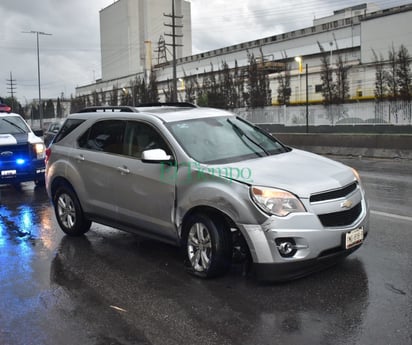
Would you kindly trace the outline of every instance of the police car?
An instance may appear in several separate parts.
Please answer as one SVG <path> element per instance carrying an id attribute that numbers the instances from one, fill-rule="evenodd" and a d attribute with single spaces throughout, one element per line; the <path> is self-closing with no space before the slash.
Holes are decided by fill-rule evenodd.
<path id="1" fill-rule="evenodd" d="M 17 184 L 21 182 L 34 181 L 36 185 L 44 185 L 45 163 L 45 146 L 42 139 L 35 134 L 26 122 L 20 115 L 10 112 L 11 109 L 5 105 L 0 110 L 0 184 Z"/>

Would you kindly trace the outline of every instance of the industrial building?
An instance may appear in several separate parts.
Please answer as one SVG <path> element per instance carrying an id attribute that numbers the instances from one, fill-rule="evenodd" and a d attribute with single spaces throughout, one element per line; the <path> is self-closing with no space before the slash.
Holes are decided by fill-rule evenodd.
<path id="1" fill-rule="evenodd" d="M 126 76 L 141 74 L 150 69 L 153 62 L 164 63 L 173 59 L 169 48 L 167 50 L 165 32 L 171 32 L 172 30 L 164 26 L 164 22 L 172 25 L 172 9 L 170 0 L 158 0 L 154 1 L 142 0 L 119 0 L 100 11 L 100 28 L 102 72 L 102 80 L 112 80 Z M 190 56 L 192 52 L 190 3 L 183 0 L 175 0 L 176 52 L 176 57 Z"/>
<path id="2" fill-rule="evenodd" d="M 350 98 L 353 100 L 374 99 L 375 77 L 374 53 L 387 59 L 392 46 L 396 50 L 403 44 L 412 54 L 412 37 L 411 33 L 412 11 L 412 4 L 380 10 L 375 4 L 363 4 L 337 10 L 331 16 L 315 19 L 312 26 L 221 48 L 193 55 L 191 53 L 191 34 L 190 3 L 182 0 L 176 0 L 176 16 L 182 16 L 180 32 L 183 36 L 179 42 L 183 47 L 178 46 L 177 77 L 182 80 L 189 76 L 201 77 L 210 72 L 212 68 L 217 69 L 225 62 L 233 69 L 236 60 L 239 67 L 249 65 L 248 55 L 252 54 L 267 66 L 275 66 L 278 61 L 287 62 L 290 68 L 291 82 L 291 104 L 304 102 L 307 91 L 310 102 L 314 103 L 322 101 L 320 73 L 322 51 L 329 53 L 331 64 L 336 64 L 337 57 L 341 56 L 346 65 L 350 66 L 349 73 Z M 120 91 L 130 86 L 131 81 L 140 76 L 144 78 L 150 70 L 154 70 L 159 84 L 160 98 L 165 84 L 173 76 L 171 56 L 168 50 L 163 54 L 161 37 L 171 28 L 162 26 L 168 19 L 162 15 L 171 12 L 171 2 L 167 0 L 156 1 L 157 6 L 151 1 L 120 0 L 100 12 L 101 25 L 102 79 L 92 84 L 76 88 L 76 96 L 89 95 L 95 91 L 100 92 L 111 91 L 115 85 Z M 273 104 L 277 104 L 277 69 L 268 69 Z M 179 93 L 184 94 L 184 83 L 179 86 Z"/>

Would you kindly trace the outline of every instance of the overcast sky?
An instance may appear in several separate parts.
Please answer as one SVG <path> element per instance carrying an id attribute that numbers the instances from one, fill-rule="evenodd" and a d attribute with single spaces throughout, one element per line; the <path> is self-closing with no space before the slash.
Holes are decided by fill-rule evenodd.
<path id="1" fill-rule="evenodd" d="M 36 35 L 22 32 L 33 30 L 48 33 L 52 35 L 39 35 L 40 43 L 40 55 L 42 99 L 74 95 L 76 86 L 88 84 L 101 76 L 99 24 L 99 11 L 115 1 L 108 0 L 1 0 L 0 5 L 0 82 L 0 97 L 10 96 L 8 87 L 11 71 L 18 100 L 23 104 L 38 97 L 36 41 Z M 291 0 L 238 0 L 234 1 L 222 0 L 191 0 L 193 53 L 197 53 L 306 27 L 311 26 L 313 19 L 332 15 L 334 10 L 362 3 L 364 1 L 340 0 L 307 0 L 303 1 Z M 412 2 L 397 0 L 378 0 L 373 2 L 382 8 L 386 8 Z"/>

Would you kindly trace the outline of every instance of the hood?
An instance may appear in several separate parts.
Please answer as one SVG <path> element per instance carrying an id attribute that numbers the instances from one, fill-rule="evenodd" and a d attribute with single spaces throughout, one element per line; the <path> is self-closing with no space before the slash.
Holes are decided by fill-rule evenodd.
<path id="1" fill-rule="evenodd" d="M 351 168 L 345 165 L 327 158 L 301 150 L 294 149 L 286 153 L 223 165 L 219 169 L 225 168 L 230 169 L 232 178 L 237 181 L 254 185 L 277 188 L 289 191 L 302 198 L 308 198 L 311 194 L 339 188 L 347 185 L 356 179 Z"/>

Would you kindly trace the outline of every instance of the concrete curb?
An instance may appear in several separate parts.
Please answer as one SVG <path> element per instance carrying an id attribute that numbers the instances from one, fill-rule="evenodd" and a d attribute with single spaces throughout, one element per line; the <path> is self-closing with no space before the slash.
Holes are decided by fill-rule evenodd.
<path id="1" fill-rule="evenodd" d="M 274 133 L 274 136 L 287 145 L 319 154 L 326 155 L 348 156 L 381 158 L 400 159 L 412 160 L 412 135 L 403 135 L 355 134 L 312 134 L 282 133 Z"/>

